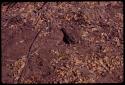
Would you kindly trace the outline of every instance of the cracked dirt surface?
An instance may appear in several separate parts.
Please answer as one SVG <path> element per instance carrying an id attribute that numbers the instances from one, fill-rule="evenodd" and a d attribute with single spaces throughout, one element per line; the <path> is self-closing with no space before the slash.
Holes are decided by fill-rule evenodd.
<path id="1" fill-rule="evenodd" d="M 2 82 L 5 83 L 119 83 L 123 82 L 123 2 L 108 1 L 110 2 L 46 2 L 48 3 L 42 2 L 28 2 L 6 3 L 2 3 L 1 16 L 1 20 L 2 58 Z"/>

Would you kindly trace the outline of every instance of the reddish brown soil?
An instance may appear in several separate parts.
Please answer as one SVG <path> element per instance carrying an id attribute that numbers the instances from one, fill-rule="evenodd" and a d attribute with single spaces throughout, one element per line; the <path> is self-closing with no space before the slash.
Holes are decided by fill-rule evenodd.
<path id="1" fill-rule="evenodd" d="M 2 82 L 5 83 L 119 83 L 123 82 L 123 2 L 112 2 L 107 2 L 49 2 L 45 3 L 43 2 L 39 2 L 5 3 L 2 4 L 1 23 L 2 53 Z M 60 30 L 63 29 L 64 31 Z"/>

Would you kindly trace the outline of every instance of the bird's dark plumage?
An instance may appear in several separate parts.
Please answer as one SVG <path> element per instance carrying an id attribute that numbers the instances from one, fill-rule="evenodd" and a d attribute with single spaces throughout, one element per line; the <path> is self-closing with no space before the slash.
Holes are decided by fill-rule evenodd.
<path id="1" fill-rule="evenodd" d="M 68 33 L 67 32 L 64 28 L 61 28 L 61 32 L 62 31 L 64 35 L 63 40 L 66 44 L 75 44 L 75 42 L 76 42 L 74 37 L 72 37 L 74 36 Z"/>

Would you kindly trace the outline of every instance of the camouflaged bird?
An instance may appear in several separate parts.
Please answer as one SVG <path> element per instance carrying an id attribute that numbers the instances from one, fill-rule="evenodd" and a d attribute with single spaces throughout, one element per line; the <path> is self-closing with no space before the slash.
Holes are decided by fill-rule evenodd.
<path id="1" fill-rule="evenodd" d="M 63 40 L 65 43 L 66 44 L 76 44 L 77 42 L 75 38 L 72 34 L 67 32 L 65 28 L 61 28 L 60 30 L 62 31 L 64 36 L 63 35 Z"/>

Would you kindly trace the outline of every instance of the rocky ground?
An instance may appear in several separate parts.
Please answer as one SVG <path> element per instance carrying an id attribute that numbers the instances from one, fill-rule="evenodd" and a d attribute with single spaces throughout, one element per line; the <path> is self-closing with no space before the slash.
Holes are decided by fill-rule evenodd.
<path id="1" fill-rule="evenodd" d="M 5 83 L 119 83 L 123 82 L 123 2 L 108 1 L 110 2 L 23 2 L 11 3 L 7 2 L 2 3 L 1 16 L 1 36 L 2 42 L 1 40 L 2 48 L 2 82 Z"/>

